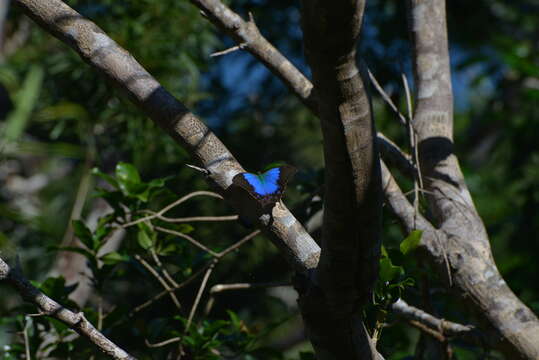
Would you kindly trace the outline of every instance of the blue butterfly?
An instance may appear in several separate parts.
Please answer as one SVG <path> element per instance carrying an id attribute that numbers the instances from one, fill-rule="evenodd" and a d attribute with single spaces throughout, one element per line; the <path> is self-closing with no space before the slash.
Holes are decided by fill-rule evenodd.
<path id="1" fill-rule="evenodd" d="M 248 173 L 248 172 L 237 174 L 233 179 L 232 184 L 240 187 L 248 192 L 252 197 L 258 201 L 262 208 L 267 209 L 273 208 L 274 204 L 280 200 L 284 192 L 287 183 L 297 171 L 295 167 L 288 165 L 284 165 L 278 167 L 272 168 L 263 173 L 259 174 Z"/>

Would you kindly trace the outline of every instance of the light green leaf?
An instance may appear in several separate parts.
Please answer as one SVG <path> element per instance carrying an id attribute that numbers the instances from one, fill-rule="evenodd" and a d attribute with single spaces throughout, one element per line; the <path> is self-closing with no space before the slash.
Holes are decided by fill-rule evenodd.
<path id="1" fill-rule="evenodd" d="M 137 239 L 138 243 L 142 248 L 146 250 L 152 247 L 153 243 L 152 239 L 148 235 L 145 230 L 139 230 L 137 235 Z"/>
<path id="2" fill-rule="evenodd" d="M 406 255 L 415 249 L 420 243 L 420 242 L 423 232 L 422 230 L 414 230 L 401 242 L 400 247 L 400 251 L 405 255 Z"/>
<path id="3" fill-rule="evenodd" d="M 125 262 L 129 261 L 129 256 L 124 254 L 121 254 L 117 252 L 110 252 L 101 257 L 100 260 L 104 263 L 108 265 L 112 265 L 116 264 L 120 262 Z"/>
<path id="4" fill-rule="evenodd" d="M 129 163 L 119 162 L 116 167 L 116 176 L 119 182 L 125 182 L 140 183 L 141 181 L 140 176 L 136 167 Z"/>

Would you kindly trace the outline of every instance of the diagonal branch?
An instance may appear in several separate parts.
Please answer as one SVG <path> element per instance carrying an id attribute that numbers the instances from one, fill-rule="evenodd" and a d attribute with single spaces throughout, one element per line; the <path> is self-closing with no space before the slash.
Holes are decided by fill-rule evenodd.
<path id="1" fill-rule="evenodd" d="M 96 70 L 129 95 L 132 102 L 138 106 L 154 121 L 166 131 L 209 171 L 209 178 L 225 196 L 229 202 L 233 202 L 233 196 L 225 191 L 230 185 L 234 176 L 243 170 L 241 166 L 223 144 L 207 126 L 169 93 L 125 50 L 118 45 L 93 23 L 82 16 L 60 0 L 14 0 L 27 14 L 46 30 L 78 52 L 80 56 Z M 272 222 L 266 226 L 262 223 L 271 240 L 280 248 L 291 265 L 302 272 L 317 265 L 320 251 L 319 247 L 284 205 L 273 208 Z"/>
<path id="2" fill-rule="evenodd" d="M 191 0 L 192 3 L 203 11 L 204 15 L 215 25 L 235 40 L 238 45 L 249 52 L 268 68 L 271 72 L 281 79 L 288 88 L 299 97 L 299 98 L 313 113 L 317 113 L 317 104 L 312 91 L 313 87 L 310 81 L 285 57 L 270 43 L 261 35 L 251 15 L 250 21 L 245 21 L 237 14 L 231 10 L 219 0 Z"/>
<path id="3" fill-rule="evenodd" d="M 493 259 L 485 227 L 474 205 L 454 151 L 453 136 L 453 100 L 445 6 L 445 0 L 408 0 L 408 11 L 409 27 L 413 44 L 413 61 L 417 103 L 413 124 L 418 137 L 419 160 L 430 208 L 445 236 L 441 242 L 450 264 L 455 284 L 461 294 L 469 300 L 479 315 L 483 316 L 504 339 L 502 350 L 511 358 L 539 359 L 539 320 L 533 312 L 515 296 L 500 274 Z M 439 259 L 435 251 L 427 247 L 435 259 Z"/>
<path id="4" fill-rule="evenodd" d="M 485 340 L 473 325 L 464 325 L 441 319 L 439 319 L 429 314 L 422 310 L 408 304 L 404 300 L 400 299 L 398 301 L 392 304 L 391 309 L 395 314 L 406 319 L 411 322 L 416 322 L 421 324 L 438 334 L 443 338 L 446 336 L 463 338 L 464 340 L 477 345 L 484 345 Z"/>
<path id="5" fill-rule="evenodd" d="M 81 335 L 85 337 L 100 349 L 101 351 L 115 359 L 136 359 L 130 355 L 107 338 L 100 332 L 85 318 L 83 313 L 74 313 L 56 302 L 44 294 L 30 283 L 21 273 L 17 268 L 13 269 L 5 262 L 0 258 L 0 281 L 5 281 L 14 287 L 23 299 L 37 306 L 40 310 L 41 314 L 49 316 L 62 322 Z"/>

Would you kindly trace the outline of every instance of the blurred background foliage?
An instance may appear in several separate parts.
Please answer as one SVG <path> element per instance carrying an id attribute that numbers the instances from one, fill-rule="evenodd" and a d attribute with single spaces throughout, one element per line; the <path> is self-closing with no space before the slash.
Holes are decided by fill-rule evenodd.
<path id="1" fill-rule="evenodd" d="M 28 278 L 47 284 L 49 291 L 59 296 L 69 290 L 59 277 L 47 280 L 60 254 L 52 249 L 71 239 L 70 219 L 88 220 L 104 202 L 96 194 L 98 187 L 111 188 L 90 171 L 94 167 L 113 175 L 119 162 L 133 163 L 143 182 L 166 177 L 160 192 L 145 205 L 155 211 L 179 197 L 197 190 L 210 190 L 200 174 L 183 165 L 191 161 L 183 150 L 143 115 L 127 99 L 86 65 L 78 55 L 24 17 L 19 9 L 5 1 L 1 5 L 10 8 L 6 18 L 0 18 L 0 255 L 11 258 L 17 253 Z M 539 129 L 537 110 L 539 95 L 539 4 L 533 0 L 491 1 L 448 0 L 448 23 L 455 98 L 455 145 L 466 179 L 490 235 L 495 259 L 510 287 L 534 312 L 539 312 L 539 282 L 533 281 L 539 270 L 539 244 L 534 238 L 539 231 L 539 150 L 536 139 Z M 287 203 L 301 221 L 306 221 L 321 207 L 323 162 L 318 122 L 285 87 L 248 53 L 238 51 L 215 58 L 209 54 L 233 46 L 232 40 L 216 31 L 187 0 L 72 0 L 66 2 L 94 22 L 136 58 L 158 81 L 207 122 L 247 169 L 257 172 L 270 162 L 281 161 L 296 165 L 300 171 L 287 192 Z M 304 340 L 292 290 L 285 287 L 224 292 L 218 295 L 210 315 L 196 317 L 198 338 L 193 340 L 193 349 L 220 331 L 220 341 L 230 349 L 238 344 L 246 359 L 309 358 L 309 354 L 298 355 L 298 351 L 310 348 Z M 364 60 L 396 104 L 405 110 L 401 72 L 412 80 L 404 1 L 368 1 L 360 47 Z M 465 323 L 475 320 L 430 273 L 424 264 L 399 252 L 399 244 L 405 236 L 388 213 L 384 222 L 384 245 L 393 263 L 404 268 L 415 284 L 404 289 L 404 299 L 444 318 Z M 262 33 L 301 70 L 309 74 L 302 52 L 299 3 L 286 1 L 238 0 L 227 3 L 244 17 L 251 11 Z M 218 264 L 208 286 L 220 283 L 289 281 L 291 273 L 276 249 L 260 235 Z M 94 315 L 100 302 L 126 309 L 135 307 L 162 289 L 135 264 L 119 257 L 108 285 L 89 298 L 84 311 Z M 185 318 L 170 316 L 176 312 L 169 298 L 162 299 L 157 307 L 137 315 L 131 328 L 126 321 L 108 334 L 141 358 L 164 358 L 162 350 L 148 349 L 140 339 L 171 336 Z M 3 353 L 5 359 L 18 358 L 13 351 L 21 344 L 20 330 L 30 322 L 20 314 L 35 311 L 22 306 L 18 295 L 0 283 L 0 341 L 13 349 Z M 189 234 L 215 249 L 224 249 L 249 231 L 236 222 L 190 224 Z M 419 334 L 400 322 L 384 330 L 379 347 L 388 360 L 412 358 Z M 406 134 L 384 102 L 374 93 L 374 107 L 378 129 L 406 148 Z M 233 211 L 217 199 L 197 198 L 175 209 L 174 216 L 227 215 Z M 179 279 L 196 269 L 204 255 L 178 248 L 178 253 L 168 259 Z M 455 342 L 455 353 L 458 359 L 475 359 L 483 350 Z M 128 257 L 136 253 L 129 245 L 138 241 L 136 232 L 128 233 L 119 252 Z M 178 293 L 188 304 L 192 302 L 199 285 L 195 283 Z M 85 342 L 74 345 L 85 354 L 99 356 Z M 368 309 L 371 319 L 378 310 Z"/>

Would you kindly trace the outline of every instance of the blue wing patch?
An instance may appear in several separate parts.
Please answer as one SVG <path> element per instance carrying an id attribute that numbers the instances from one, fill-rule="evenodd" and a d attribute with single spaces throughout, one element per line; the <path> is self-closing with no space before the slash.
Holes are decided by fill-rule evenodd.
<path id="1" fill-rule="evenodd" d="M 278 179 L 279 181 L 280 168 L 274 168 L 269 170 L 262 174 L 257 174 L 245 173 L 241 174 L 245 179 L 253 188 L 256 193 L 261 196 L 269 195 L 275 193 L 279 190 Z"/>
<path id="2" fill-rule="evenodd" d="M 287 184 L 288 180 L 295 174 L 296 170 L 294 167 L 287 165 L 283 165 L 269 170 L 261 174 L 243 173 L 237 174 L 233 179 L 233 184 L 239 186 L 245 190 L 260 203 L 261 207 L 273 207 L 274 204 L 280 200 Z"/>

